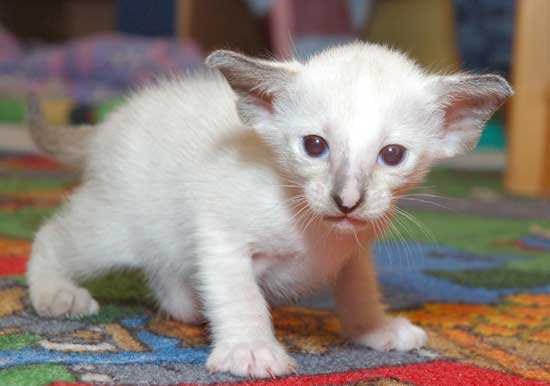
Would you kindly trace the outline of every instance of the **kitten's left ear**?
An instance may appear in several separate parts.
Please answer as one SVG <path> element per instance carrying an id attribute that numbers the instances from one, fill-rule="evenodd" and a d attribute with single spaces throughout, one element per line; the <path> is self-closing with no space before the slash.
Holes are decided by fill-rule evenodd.
<path id="1" fill-rule="evenodd" d="M 210 54 L 206 59 L 205 64 L 211 68 L 219 70 L 226 79 L 231 87 L 239 95 L 238 108 L 239 115 L 244 124 L 252 126 L 259 122 L 261 117 L 268 117 L 273 110 L 273 104 L 278 95 L 288 86 L 302 66 L 296 62 L 279 62 L 252 58 L 229 50 L 218 50 Z"/>
<path id="2" fill-rule="evenodd" d="M 451 157 L 472 150 L 477 144 L 485 123 L 513 92 L 512 88 L 505 79 L 497 75 L 454 75 L 437 77 L 436 85 L 437 93 L 440 105 L 440 109 L 443 113 L 444 134 L 443 139 L 443 152 L 442 157 Z"/>

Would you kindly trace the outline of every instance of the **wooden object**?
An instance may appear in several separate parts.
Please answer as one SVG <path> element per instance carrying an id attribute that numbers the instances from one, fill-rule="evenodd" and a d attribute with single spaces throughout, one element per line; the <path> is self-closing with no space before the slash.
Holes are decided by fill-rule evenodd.
<path id="1" fill-rule="evenodd" d="M 72 38 L 85 36 L 94 33 L 112 31 L 114 27 L 114 8 L 115 0 L 25 0 L 21 1 L 7 0 L 0 0 L 0 23 L 19 38 L 44 40 L 51 42 L 61 42 Z"/>
<path id="2" fill-rule="evenodd" d="M 550 0 L 518 0 L 517 5 L 517 13 L 514 52 L 512 66 L 512 82 L 515 89 L 515 96 L 510 100 L 508 122 L 508 151 L 507 172 L 505 185 L 510 192 L 534 196 L 550 196 Z"/>
<path id="3" fill-rule="evenodd" d="M 241 0 L 177 0 L 175 13 L 176 21 L 176 33 L 178 37 L 193 39 L 206 52 L 216 49 L 224 48 L 238 50 L 251 54 L 267 55 L 269 46 L 269 42 L 266 25 L 256 16 L 251 13 L 246 3 Z"/>
<path id="4" fill-rule="evenodd" d="M 453 0 L 424 0 L 420 1 L 400 0 L 384 0 L 375 2 L 365 29 L 360 36 L 368 41 L 388 44 L 408 53 L 423 66 L 435 71 L 452 71 L 460 68 L 460 63 L 456 41 L 456 31 Z"/>

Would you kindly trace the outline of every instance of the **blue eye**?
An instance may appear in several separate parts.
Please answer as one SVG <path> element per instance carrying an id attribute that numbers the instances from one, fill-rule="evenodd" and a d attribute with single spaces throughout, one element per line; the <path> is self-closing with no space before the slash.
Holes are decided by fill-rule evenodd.
<path id="1" fill-rule="evenodd" d="M 303 143 L 303 147 L 305 151 L 310 157 L 315 158 L 323 158 L 329 155 L 329 149 L 328 144 L 325 139 L 319 136 L 315 135 L 309 135 L 303 137 L 302 141 Z"/>

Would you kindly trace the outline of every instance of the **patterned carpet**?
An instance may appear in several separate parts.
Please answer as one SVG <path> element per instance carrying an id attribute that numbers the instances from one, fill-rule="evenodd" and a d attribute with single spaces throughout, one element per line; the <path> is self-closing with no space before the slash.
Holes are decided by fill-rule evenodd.
<path id="1" fill-rule="evenodd" d="M 209 350 L 207 335 L 203 328 L 164 319 L 158 317 L 139 272 L 114 274 L 85 284 L 103 304 L 99 315 L 82 319 L 58 320 L 39 318 L 30 307 L 23 276 L 33 233 L 44 217 L 50 215 L 68 190 L 75 186 L 76 178 L 44 158 L 1 153 L 0 158 L 0 386 L 120 384 L 161 385 L 223 384 L 228 385 L 359 385 L 394 386 L 550 385 L 550 213 L 545 203 L 532 213 L 510 218 L 488 213 L 478 216 L 466 210 L 460 212 L 416 207 L 410 210 L 414 218 L 402 218 L 393 234 L 376 246 L 376 255 L 385 296 L 395 314 L 404 314 L 429 331 L 429 346 L 415 353 L 380 353 L 346 343 L 340 338 L 338 321 L 330 311 L 318 308 L 330 308 L 330 298 L 311 299 L 306 303 L 318 309 L 299 306 L 277 308 L 272 312 L 278 338 L 285 344 L 299 363 L 298 374 L 282 379 L 263 381 L 244 380 L 226 375 L 210 374 L 203 367 Z M 462 191 L 460 201 L 476 201 L 476 205 L 488 208 Z M 501 202 L 518 205 L 522 202 L 506 198 Z M 467 183 L 459 180 L 452 182 L 461 186 Z"/>

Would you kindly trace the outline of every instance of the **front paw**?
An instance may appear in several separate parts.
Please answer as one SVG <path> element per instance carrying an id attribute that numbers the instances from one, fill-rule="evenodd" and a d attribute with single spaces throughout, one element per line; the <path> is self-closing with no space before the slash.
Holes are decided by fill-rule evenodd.
<path id="1" fill-rule="evenodd" d="M 401 351 L 407 351 L 420 348 L 425 345 L 427 338 L 425 331 L 413 324 L 405 318 L 398 317 L 396 318 L 388 318 L 385 323 L 381 326 L 364 334 L 354 338 L 354 342 L 358 344 L 363 345 L 378 351 L 388 351 L 392 350 Z"/>
<path id="2" fill-rule="evenodd" d="M 208 370 L 214 372 L 228 372 L 234 375 L 262 378 L 280 376 L 288 374 L 294 371 L 296 367 L 296 362 L 289 356 L 281 345 L 276 341 L 250 341 L 241 343 L 222 344 L 216 345 L 209 357 L 206 365 Z"/>

